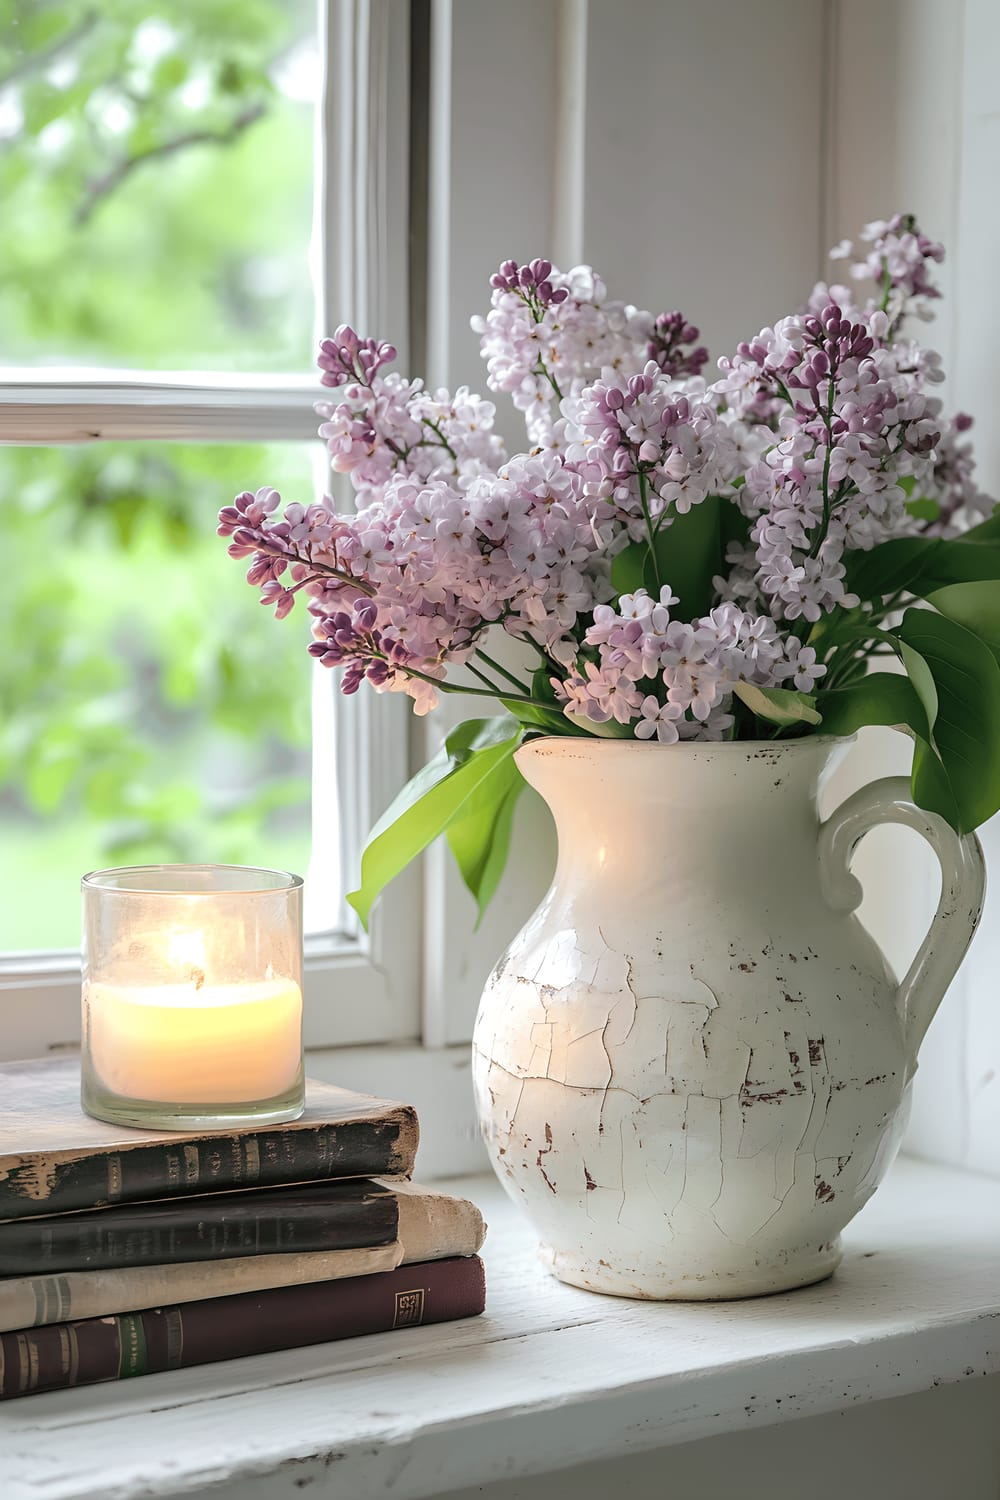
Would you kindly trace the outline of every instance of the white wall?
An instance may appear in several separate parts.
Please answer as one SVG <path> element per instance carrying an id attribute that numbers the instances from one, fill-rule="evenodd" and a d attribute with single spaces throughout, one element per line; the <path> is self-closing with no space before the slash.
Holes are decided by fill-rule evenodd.
<path id="1" fill-rule="evenodd" d="M 956 406 L 976 416 L 976 441 L 985 489 L 1000 496 L 1000 365 L 996 353 L 1000 328 L 1000 14 L 995 0 L 964 0 L 964 22 L 947 37 L 960 69 L 958 127 L 947 174 L 955 196 L 953 281 L 954 295 L 951 396 Z M 912 1149 L 929 1157 L 1000 1176 L 1000 818 L 995 818 L 981 833 L 992 877 L 981 928 L 964 969 L 925 1042 L 910 1141 Z M 929 85 L 935 75 L 931 65 L 922 74 Z"/>
<path id="2" fill-rule="evenodd" d="M 945 302 L 923 337 L 942 352 L 948 377 L 944 390 L 948 407 L 972 413 L 983 488 L 1000 497 L 1000 368 L 995 351 L 1000 327 L 1000 8 L 994 0 L 839 0 L 836 6 L 835 105 L 831 145 L 832 214 L 843 232 L 853 224 L 885 213 L 886 206 L 910 209 L 947 248 L 948 257 L 939 274 Z M 922 1048 L 908 1148 L 928 1158 L 1000 1175 L 1000 819 L 981 832 L 994 879 L 978 937 Z M 898 965 L 911 954 L 923 929 L 937 882 L 929 855 L 911 838 L 891 830 L 881 834 L 868 917 Z"/>

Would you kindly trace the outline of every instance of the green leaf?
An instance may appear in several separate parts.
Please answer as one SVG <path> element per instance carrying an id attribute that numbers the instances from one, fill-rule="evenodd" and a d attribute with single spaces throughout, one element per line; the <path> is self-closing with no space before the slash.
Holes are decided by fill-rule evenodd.
<path id="1" fill-rule="evenodd" d="M 925 609 L 909 609 L 896 632 L 903 643 L 921 657 L 932 676 L 938 710 L 931 729 L 934 744 L 916 747 L 912 779 L 914 798 L 923 807 L 941 813 L 961 834 L 971 831 L 1000 808 L 1000 666 L 990 650 L 975 634 L 949 619 Z"/>
<path id="2" fill-rule="evenodd" d="M 926 721 L 927 731 L 924 735 L 928 740 L 932 739 L 934 726 L 938 717 L 939 702 L 936 684 L 930 668 L 924 657 L 905 640 L 899 639 L 899 652 L 909 680 L 921 705 Z"/>
<path id="3" fill-rule="evenodd" d="M 154 88 L 159 92 L 167 92 L 177 88 L 188 76 L 188 62 L 179 52 L 172 52 L 162 57 L 155 67 L 153 74 Z"/>
<path id="4" fill-rule="evenodd" d="M 562 706 L 556 696 L 551 680 L 553 673 L 549 666 L 544 665 L 535 669 L 531 678 L 531 696 L 534 702 L 526 703 L 517 699 L 499 698 L 504 708 L 526 728 L 546 731 L 551 734 L 578 737 L 583 731 L 573 726 L 562 711 Z"/>
<path id="5" fill-rule="evenodd" d="M 675 515 L 656 536 L 656 547 L 661 579 L 670 585 L 679 600 L 673 611 L 676 619 L 691 620 L 703 616 L 711 609 L 715 596 L 714 577 L 722 571 L 723 551 L 721 519 L 723 507 L 730 508 L 731 503 L 711 494 L 683 515 Z"/>
<path id="6" fill-rule="evenodd" d="M 897 673 L 879 672 L 870 674 L 851 686 L 820 694 L 818 703 L 822 716 L 824 733 L 840 736 L 852 735 L 865 726 L 877 725 L 910 728 L 916 735 L 929 736 L 926 712 L 912 684 L 907 677 Z"/>
<path id="7" fill-rule="evenodd" d="M 941 506 L 938 500 L 927 497 L 919 497 L 907 501 L 905 507 L 908 513 L 916 519 L 931 522 L 937 521 L 941 514 Z"/>
<path id="8" fill-rule="evenodd" d="M 962 809 L 952 778 L 934 747 L 924 739 L 916 739 L 911 772 L 911 788 L 914 801 L 927 810 L 937 812 L 958 832 L 969 831 L 963 827 Z"/>
<path id="9" fill-rule="evenodd" d="M 981 638 L 1000 660 L 1000 588 L 993 581 L 951 585 L 928 594 L 928 602 L 943 615 L 961 625 Z"/>
<path id="10" fill-rule="evenodd" d="M 864 600 L 880 599 L 902 590 L 923 598 L 930 592 L 950 584 L 1000 579 L 1000 538 L 984 539 L 983 545 L 973 546 L 967 542 L 921 537 L 892 539 L 866 552 L 852 552 L 846 558 L 846 587 Z"/>
<path id="11" fill-rule="evenodd" d="M 631 725 L 623 724 L 613 719 L 602 722 L 593 721 L 582 714 L 572 713 L 566 716 L 569 722 L 585 733 L 595 737 L 606 738 L 633 738 L 633 731 Z"/>
<path id="12" fill-rule="evenodd" d="M 502 876 L 509 849 L 515 806 L 526 784 L 513 759 L 509 757 L 497 763 L 491 773 L 484 778 L 466 800 L 461 811 L 447 827 L 446 836 L 466 886 L 477 902 L 477 928 Z"/>
<path id="13" fill-rule="evenodd" d="M 816 710 L 816 696 L 785 688 L 768 688 L 744 682 L 738 682 L 733 691 L 756 717 L 783 727 L 805 724 L 816 726 L 822 722 L 822 715 Z"/>
<path id="14" fill-rule="evenodd" d="M 559 709 L 559 703 L 552 680 L 553 674 L 552 668 L 546 664 L 536 668 L 532 674 L 531 681 L 531 695 L 533 699 L 550 705 Z"/>
<path id="15" fill-rule="evenodd" d="M 500 698 L 500 702 L 515 719 L 526 728 L 544 730 L 550 734 L 565 735 L 576 735 L 577 733 L 559 708 L 533 703 L 528 703 L 515 699 Z"/>
<path id="16" fill-rule="evenodd" d="M 977 544 L 985 542 L 990 543 L 1000 542 L 1000 504 L 996 505 L 991 516 L 976 526 L 971 528 L 959 538 L 960 542 Z"/>
<path id="17" fill-rule="evenodd" d="M 613 559 L 611 573 L 612 583 L 619 595 L 645 587 L 654 598 L 658 598 L 657 570 L 664 585 L 668 583 L 680 601 L 673 610 L 678 619 L 694 619 L 708 613 L 715 599 L 714 577 L 723 571 L 725 547 L 729 539 L 745 533 L 740 513 L 731 501 L 712 495 L 683 515 L 674 515 L 655 535 L 656 569 L 653 565 L 648 541 L 632 543 Z"/>
<path id="18" fill-rule="evenodd" d="M 362 855 L 360 887 L 346 897 L 366 928 L 372 905 L 384 887 L 461 814 L 466 803 L 479 786 L 506 759 L 511 758 L 522 737 L 522 727 L 511 716 L 466 721 L 451 731 L 439 753 L 407 784 L 372 829 Z"/>
<path id="19" fill-rule="evenodd" d="M 638 542 L 627 546 L 613 558 L 611 568 L 611 578 L 612 584 L 618 595 L 634 593 L 637 589 L 648 586 L 646 580 L 646 566 L 649 559 L 648 543 Z"/>

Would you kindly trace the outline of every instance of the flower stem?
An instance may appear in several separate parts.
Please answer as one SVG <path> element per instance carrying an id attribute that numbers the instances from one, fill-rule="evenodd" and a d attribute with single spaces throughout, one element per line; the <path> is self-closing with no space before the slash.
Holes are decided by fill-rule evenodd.
<path id="1" fill-rule="evenodd" d="M 422 418 L 424 425 L 432 429 L 437 436 L 440 446 L 444 447 L 453 460 L 457 461 L 457 455 L 454 449 L 445 436 L 437 422 L 429 418 Z"/>
<path id="2" fill-rule="evenodd" d="M 662 587 L 662 582 L 655 545 L 656 535 L 656 530 L 653 525 L 648 502 L 648 495 L 646 475 L 640 467 L 637 472 L 638 476 L 641 506 L 646 526 L 648 541 L 648 550 L 657 590 L 657 598 Z"/>
<path id="3" fill-rule="evenodd" d="M 428 683 L 445 694 L 463 694 L 490 698 L 497 701 L 502 700 L 527 703 L 539 708 L 551 708 L 552 704 L 547 704 L 528 696 L 504 692 L 498 688 L 485 689 L 449 683 L 413 668 L 395 663 L 389 663 L 392 667 L 406 675 Z"/>
<path id="4" fill-rule="evenodd" d="M 829 377 L 829 392 L 824 420 L 826 435 L 826 448 L 822 481 L 823 515 L 814 540 L 811 546 L 809 556 L 814 559 L 818 554 L 828 531 L 832 508 L 829 491 L 829 477 L 832 455 L 832 421 L 835 393 L 835 369 L 831 366 Z"/>
<path id="5" fill-rule="evenodd" d="M 290 563 L 298 563 L 315 570 L 321 575 L 333 577 L 345 584 L 356 588 L 358 592 L 369 597 L 375 597 L 376 589 L 365 580 L 359 579 L 332 566 L 320 563 L 298 553 L 291 553 L 276 547 L 270 546 L 264 541 L 254 542 L 254 550 Z M 315 578 L 305 581 L 319 581 Z"/>
<path id="6" fill-rule="evenodd" d="M 529 687 L 480 648 L 476 648 L 476 655 L 496 673 L 503 677 L 520 692 L 530 692 Z"/>
<path id="7" fill-rule="evenodd" d="M 534 373 L 543 377 L 548 381 L 558 401 L 562 401 L 563 397 L 560 387 L 555 377 L 548 369 L 539 357 L 535 368 Z"/>
<path id="8" fill-rule="evenodd" d="M 504 691 L 503 687 L 494 683 L 482 672 L 474 666 L 470 661 L 465 664 L 467 670 L 489 689 L 492 694 L 496 696 L 502 695 Z"/>

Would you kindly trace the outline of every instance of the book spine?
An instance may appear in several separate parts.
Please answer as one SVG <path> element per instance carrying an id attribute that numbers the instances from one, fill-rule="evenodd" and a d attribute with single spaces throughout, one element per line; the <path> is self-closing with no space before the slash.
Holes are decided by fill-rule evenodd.
<path id="1" fill-rule="evenodd" d="M 310 1181 L 357 1177 L 408 1176 L 412 1171 L 418 1135 L 415 1111 L 402 1105 L 382 1119 L 337 1122 L 291 1129 L 240 1132 L 130 1146 L 126 1149 L 89 1152 L 66 1160 L 51 1160 L 42 1155 L 26 1156 L 0 1170 L 0 1221 L 155 1199 Z"/>
<path id="2" fill-rule="evenodd" d="M 96 1318 L 0 1335 L 0 1399 L 11 1399 L 31 1393 L 131 1377 L 391 1330 L 478 1315 L 485 1307 L 485 1269 L 477 1257 L 418 1263 L 380 1274 L 212 1299 L 108 1318 Z"/>
<path id="3" fill-rule="evenodd" d="M 200 1262 L 0 1279 L 0 1332 L 15 1331 L 74 1320 L 85 1319 L 290 1285 L 380 1273 L 394 1269 L 402 1260 L 402 1245 L 398 1242 L 379 1247 L 316 1253 L 257 1256 L 214 1262 Z"/>
<path id="4" fill-rule="evenodd" d="M 12 1222 L 0 1227 L 0 1275 L 25 1276 L 40 1272 L 108 1269 L 299 1252 L 317 1252 L 373 1247 L 396 1241 L 399 1205 L 391 1192 L 335 1183 L 254 1194 L 209 1196 L 186 1202 L 153 1202 L 83 1214 L 60 1215 Z"/>

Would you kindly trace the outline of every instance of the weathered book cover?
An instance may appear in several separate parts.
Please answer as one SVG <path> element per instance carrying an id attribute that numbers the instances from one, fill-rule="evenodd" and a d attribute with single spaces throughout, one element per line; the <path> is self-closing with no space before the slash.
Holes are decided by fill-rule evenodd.
<path id="1" fill-rule="evenodd" d="M 79 1103 L 79 1062 L 73 1057 L 0 1064 L 0 1221 L 143 1200 L 335 1178 L 393 1175 L 407 1177 L 412 1172 L 419 1133 L 414 1108 L 308 1080 L 305 1113 L 296 1121 L 235 1131 L 158 1132 L 121 1127 L 90 1119 Z"/>
<path id="2" fill-rule="evenodd" d="M 219 1259 L 297 1251 L 325 1251 L 372 1247 L 396 1241 L 399 1216 L 397 1199 L 389 1189 L 364 1179 L 310 1183 L 280 1188 L 110 1207 L 94 1211 L 17 1220 L 0 1225 L 0 1272 L 2 1276 Z"/>
<path id="3" fill-rule="evenodd" d="M 476 1315 L 485 1307 L 485 1271 L 478 1256 L 414 1264 L 379 1274 L 213 1299 L 113 1317 L 84 1320 L 0 1335 L 0 1400 L 32 1393 L 130 1377 Z"/>
<path id="4" fill-rule="evenodd" d="M 0 1333 L 152 1308 L 317 1281 L 332 1280 L 393 1270 L 402 1262 L 403 1248 L 398 1240 L 389 1245 L 363 1249 L 233 1258 L 225 1261 L 206 1261 L 17 1277 L 0 1280 Z"/>
<path id="5" fill-rule="evenodd" d="M 5 1277 L 0 1280 L 0 1332 L 163 1306 L 284 1286 L 383 1272 L 401 1263 L 473 1255 L 482 1247 L 486 1229 L 479 1210 L 470 1201 L 411 1183 L 385 1179 L 381 1184 L 395 1196 L 398 1212 L 397 1239 L 382 1246 L 328 1251 L 283 1252 L 230 1258 Z M 0 1263 L 5 1234 L 24 1225 L 0 1225 Z M 53 1221 L 33 1220 L 31 1226 Z"/>

